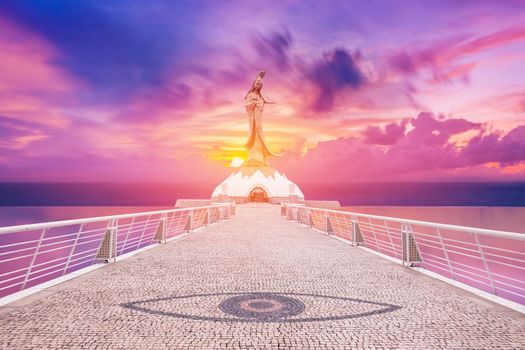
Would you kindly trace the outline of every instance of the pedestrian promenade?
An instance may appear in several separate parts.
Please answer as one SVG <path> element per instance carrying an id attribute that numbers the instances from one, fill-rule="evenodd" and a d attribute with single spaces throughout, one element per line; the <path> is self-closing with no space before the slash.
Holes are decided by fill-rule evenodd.
<path id="1" fill-rule="evenodd" d="M 525 316 L 521 314 L 342 242 L 279 216 L 279 206 L 251 204 L 237 206 L 235 217 L 195 231 L 186 236 L 128 258 L 0 308 L 0 349 L 8 349 L 521 349 L 525 348 Z"/>

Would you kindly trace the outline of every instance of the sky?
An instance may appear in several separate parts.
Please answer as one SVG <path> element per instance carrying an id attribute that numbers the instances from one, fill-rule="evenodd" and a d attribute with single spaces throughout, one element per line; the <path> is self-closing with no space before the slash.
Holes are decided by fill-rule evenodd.
<path id="1" fill-rule="evenodd" d="M 233 170 L 231 160 L 247 157 L 248 122 L 243 99 L 258 71 L 266 71 L 263 90 L 266 96 L 277 104 L 264 106 L 264 133 L 271 149 L 284 155 L 269 162 L 298 183 L 318 182 L 525 181 L 525 2 L 472 0 L 271 1 L 67 0 L 3 0 L 0 4 L 0 182 L 219 182 Z"/>

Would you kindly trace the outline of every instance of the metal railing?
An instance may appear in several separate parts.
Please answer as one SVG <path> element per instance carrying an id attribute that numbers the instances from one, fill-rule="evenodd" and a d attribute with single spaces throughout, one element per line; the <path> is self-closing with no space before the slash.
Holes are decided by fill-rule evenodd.
<path id="1" fill-rule="evenodd" d="M 0 298 L 15 293 L 101 262 L 115 261 L 117 257 L 137 250 L 157 242 L 164 242 L 185 232 L 231 217 L 234 213 L 234 203 L 222 203 L 208 206 L 145 212 L 42 223 L 5 227 L 0 227 Z"/>
<path id="2" fill-rule="evenodd" d="M 419 267 L 442 276 L 522 305 L 525 305 L 525 233 L 507 232 L 389 217 L 309 207 L 298 204 L 283 203 L 281 213 L 290 219 L 346 240 L 355 245 L 360 245 L 401 261 L 403 265 Z"/>

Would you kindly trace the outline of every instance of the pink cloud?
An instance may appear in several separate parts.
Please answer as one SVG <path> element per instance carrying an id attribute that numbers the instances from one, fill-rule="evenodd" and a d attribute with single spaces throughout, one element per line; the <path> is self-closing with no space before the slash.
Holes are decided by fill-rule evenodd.
<path id="1" fill-rule="evenodd" d="M 377 126 L 369 126 L 363 131 L 363 135 L 365 138 L 365 142 L 372 144 L 386 145 L 390 145 L 394 144 L 404 136 L 407 122 L 407 119 L 401 121 L 401 123 L 390 123 L 386 125 L 383 130 Z"/>
<path id="2" fill-rule="evenodd" d="M 0 59 L 0 115 L 11 117 L 41 124 L 62 127 L 68 125 L 68 118 L 60 112 L 60 105 L 65 106 L 70 105 L 74 98 L 71 93 L 79 86 L 78 82 L 63 70 L 57 67 L 55 63 L 60 57 L 59 53 L 49 44 L 37 35 L 21 28 L 5 18 L 0 17 L 0 49 L 1 53 Z"/>
<path id="3" fill-rule="evenodd" d="M 395 74 L 414 76 L 419 74 L 426 69 L 430 69 L 431 73 L 430 83 L 447 83 L 459 78 L 465 83 L 469 83 L 469 74 L 477 65 L 475 62 L 459 63 L 460 60 L 466 56 L 474 54 L 517 41 L 525 40 L 525 27 L 516 27 L 510 29 L 494 32 L 487 35 L 472 37 L 460 36 L 437 41 L 432 44 L 421 47 L 417 46 L 409 46 L 391 54 L 387 60 L 388 69 Z"/>
<path id="4" fill-rule="evenodd" d="M 363 132 L 362 137 L 348 137 L 320 143 L 301 157 L 297 154 L 289 154 L 286 159 L 279 161 L 279 165 L 285 169 L 290 178 L 306 182 L 314 182 L 329 179 L 333 182 L 364 181 L 431 181 L 451 179 L 501 179 L 505 177 L 505 169 L 509 166 L 519 169 L 516 165 L 525 162 L 525 125 L 519 126 L 503 136 L 496 132 L 488 132 L 483 125 L 459 118 L 444 119 L 427 112 L 422 112 L 415 118 L 410 120 L 410 130 L 406 132 L 404 124 L 389 124 L 383 129 L 376 127 L 368 127 Z M 479 134 L 473 138 L 463 147 L 458 147 L 451 141 L 451 137 L 468 131 L 474 131 Z M 514 171 L 511 176 L 525 178 L 525 172 Z M 497 166 L 484 166 L 496 162 Z M 326 171 L 330 171 L 330 176 L 326 177 Z"/>

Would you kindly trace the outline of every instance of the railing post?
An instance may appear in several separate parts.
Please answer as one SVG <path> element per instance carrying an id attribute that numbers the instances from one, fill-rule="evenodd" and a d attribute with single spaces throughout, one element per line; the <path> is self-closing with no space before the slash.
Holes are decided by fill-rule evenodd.
<path id="1" fill-rule="evenodd" d="M 104 236 L 97 252 L 96 259 L 106 260 L 110 264 L 111 260 L 116 261 L 116 255 L 117 227 L 118 223 L 117 219 L 112 219 L 109 223 L 106 229 Z"/>
<path id="2" fill-rule="evenodd" d="M 207 208 L 206 211 L 206 217 L 204 223 L 205 226 L 207 226 L 211 223 L 210 220 L 211 211 L 210 208 Z"/>
<path id="3" fill-rule="evenodd" d="M 409 266 L 409 252 L 408 225 L 402 222 L 401 227 L 402 236 L 403 254 L 402 264 L 404 267 L 406 262 Z"/>
<path id="4" fill-rule="evenodd" d="M 110 248 L 111 246 L 110 253 L 110 258 L 112 258 L 114 263 L 116 260 L 116 250 L 117 236 L 118 220 L 116 219 L 114 220 L 113 221 L 113 225 L 111 229 L 110 238 Z"/>
<path id="5" fill-rule="evenodd" d="M 188 216 L 186 224 L 184 228 L 185 231 L 188 232 L 192 232 L 193 230 L 193 210 L 190 210 Z"/>
<path id="6" fill-rule="evenodd" d="M 313 227 L 312 219 L 311 210 L 308 210 L 307 213 L 307 219 L 308 227 L 311 228 Z"/>
<path id="7" fill-rule="evenodd" d="M 358 244 L 357 235 L 357 218 L 354 216 L 351 217 L 352 237 L 352 244 L 355 245 L 360 245 Z"/>
<path id="8" fill-rule="evenodd" d="M 413 237 L 412 233 L 412 229 L 410 224 L 405 224 L 403 223 L 401 227 L 403 243 L 403 266 L 406 261 L 408 267 L 413 266 L 413 262 L 420 261 L 419 254 L 416 243 Z"/>
<path id="9" fill-rule="evenodd" d="M 324 221 L 325 230 L 327 234 L 327 235 L 331 235 L 332 232 L 333 234 L 333 229 L 332 229 L 328 213 L 323 215 Z"/>
<path id="10" fill-rule="evenodd" d="M 167 214 L 163 213 L 160 218 L 158 227 L 154 237 L 154 240 L 158 241 L 160 243 L 166 243 L 166 239 L 167 221 Z"/>

